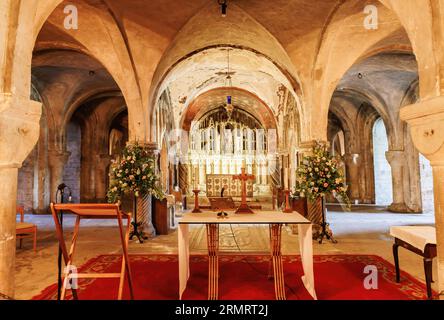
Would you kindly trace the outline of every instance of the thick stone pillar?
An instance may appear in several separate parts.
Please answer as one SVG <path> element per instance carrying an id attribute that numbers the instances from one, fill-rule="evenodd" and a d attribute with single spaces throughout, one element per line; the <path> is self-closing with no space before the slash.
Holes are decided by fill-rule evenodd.
<path id="1" fill-rule="evenodd" d="M 15 240 L 16 218 L 16 205 L 17 189 L 18 169 L 34 147 L 39 137 L 39 121 L 41 114 L 41 104 L 30 100 L 26 98 L 19 97 L 8 94 L 0 93 L 0 196 L 0 292 L 10 297 L 14 297 L 15 277 L 15 256 L 16 244 Z"/>
<path id="2" fill-rule="evenodd" d="M 58 186 L 63 182 L 63 173 L 64 167 L 70 156 L 70 152 L 59 150 L 49 150 L 48 153 L 48 162 L 50 177 L 50 201 L 55 203 L 57 199 L 55 198 Z"/>
<path id="3" fill-rule="evenodd" d="M 401 109 L 400 114 L 401 119 L 408 122 L 410 126 L 411 136 L 416 148 L 429 159 L 433 169 L 435 212 L 435 222 L 437 242 L 438 282 L 438 290 L 440 294 L 440 299 L 444 301 L 444 97 L 440 96 L 432 99 L 426 100 L 416 104 L 407 106 Z"/>
<path id="4" fill-rule="evenodd" d="M 108 154 L 101 154 L 97 156 L 97 164 L 95 169 L 96 175 L 96 180 L 95 178 L 96 186 L 95 190 L 96 194 L 96 201 L 105 201 L 107 193 L 107 178 L 109 173 L 108 169 L 111 162 L 111 156 Z"/>
<path id="5" fill-rule="evenodd" d="M 353 204 L 357 200 L 359 201 L 360 197 L 359 186 L 360 173 L 359 168 L 359 163 L 360 155 L 356 153 L 347 153 L 344 158 L 346 169 L 346 182 L 348 186 L 348 191 L 350 200 Z"/>
<path id="6" fill-rule="evenodd" d="M 392 177 L 393 203 L 389 206 L 388 210 L 394 212 L 398 212 L 403 213 L 410 212 L 410 210 L 406 204 L 405 200 L 404 189 L 404 169 L 406 160 L 404 151 L 386 151 L 386 158 L 389 163 L 391 167 Z"/>
<path id="7" fill-rule="evenodd" d="M 12 165 L 10 166 L 4 165 L 0 167 L 0 253 L 0 292 L 11 297 L 14 295 L 15 254 L 16 244 L 15 230 L 16 220 L 16 207 L 17 187 L 18 167 Z"/>

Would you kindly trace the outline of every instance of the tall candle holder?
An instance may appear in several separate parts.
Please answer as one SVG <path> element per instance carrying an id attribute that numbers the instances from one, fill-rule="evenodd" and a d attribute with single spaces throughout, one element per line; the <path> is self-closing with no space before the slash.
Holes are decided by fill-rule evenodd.
<path id="1" fill-rule="evenodd" d="M 193 190 L 193 191 L 195 199 L 194 200 L 194 208 L 192 212 L 193 213 L 201 213 L 202 211 L 200 209 L 199 204 L 199 200 L 198 196 L 200 192 L 200 190 L 196 189 Z"/>
<path id="2" fill-rule="evenodd" d="M 285 194 L 285 207 L 283 211 L 285 213 L 292 213 L 293 211 L 291 206 L 290 205 L 290 200 L 289 202 L 290 194 L 290 189 L 289 191 L 288 189 L 283 191 Z"/>

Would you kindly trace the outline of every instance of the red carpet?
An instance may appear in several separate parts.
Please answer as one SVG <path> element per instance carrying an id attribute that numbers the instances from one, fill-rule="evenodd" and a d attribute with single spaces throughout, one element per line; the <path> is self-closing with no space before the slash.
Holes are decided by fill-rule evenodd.
<path id="1" fill-rule="evenodd" d="M 426 299 L 425 286 L 405 272 L 401 274 L 401 283 L 395 283 L 394 266 L 380 257 L 371 255 L 322 255 L 314 257 L 314 267 L 316 288 L 318 299 L 333 300 L 354 299 L 393 300 Z M 267 278 L 269 256 L 248 256 L 229 255 L 220 257 L 220 269 L 219 298 L 227 300 L 274 300 L 274 282 Z M 178 268 L 177 255 L 132 255 L 131 259 L 136 299 L 149 300 L 173 300 L 178 299 Z M 208 265 L 206 256 L 192 256 L 190 260 L 191 276 L 183 298 L 191 300 L 198 299 L 203 300 L 207 299 L 207 282 Z M 285 279 L 287 287 L 287 300 L 312 299 L 301 283 L 302 268 L 299 256 L 284 256 Z M 115 299 L 117 295 L 118 279 L 104 280 L 84 279 L 79 282 L 79 299 L 86 300 Z M 119 272 L 120 264 L 120 257 L 113 255 L 101 255 L 89 261 L 79 269 L 79 272 Z M 363 285 L 366 275 L 363 271 L 366 265 L 375 265 L 378 270 L 378 282 L 379 288 L 375 290 L 366 290 Z M 34 300 L 48 300 L 56 298 L 56 285 L 54 284 L 42 291 Z M 124 296 L 129 297 L 127 287 Z"/>

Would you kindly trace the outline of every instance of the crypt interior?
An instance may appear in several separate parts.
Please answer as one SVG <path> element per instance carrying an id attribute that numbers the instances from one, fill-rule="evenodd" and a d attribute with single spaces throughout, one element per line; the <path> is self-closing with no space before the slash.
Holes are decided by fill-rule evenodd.
<path id="1" fill-rule="evenodd" d="M 339 158 L 351 204 L 350 211 L 333 197 L 327 198 L 327 219 L 338 243 L 313 244 L 314 254 L 375 254 L 393 264 L 391 226 L 418 225 L 435 227 L 438 256 L 433 262 L 434 289 L 442 300 L 444 287 L 444 215 L 442 211 L 444 174 L 442 158 L 444 154 L 443 103 L 444 28 L 441 23 L 444 1 L 413 0 L 406 3 L 400 0 L 330 0 L 322 1 L 300 0 L 228 0 L 226 16 L 221 16 L 219 1 L 195 0 L 184 3 L 167 0 L 71 0 L 23 1 L 5 0 L 0 5 L 3 18 L 0 24 L 0 184 L 0 293 L 19 299 L 31 299 L 56 281 L 58 244 L 49 204 L 57 201 L 56 190 L 63 183 L 70 187 L 73 203 L 106 203 L 111 165 L 130 141 L 142 144 L 156 157 L 157 173 L 168 200 L 167 230 L 141 243 L 130 241 L 129 254 L 159 253 L 176 254 L 178 225 L 182 209 L 193 209 L 194 190 L 200 190 L 198 199 L 202 207 L 210 206 L 210 197 L 218 197 L 224 184 L 229 184 L 225 194 L 238 203 L 241 198 L 241 182 L 232 178 L 244 168 L 254 179 L 247 181 L 247 201 L 265 210 L 278 210 L 283 206 L 282 190 L 293 189 L 297 181 L 296 171 L 317 140 L 325 142 L 331 154 Z M 75 263 L 81 265 L 102 252 L 118 252 L 120 243 L 111 241 L 115 227 L 112 223 L 88 221 L 83 224 Z M 221 229 L 221 247 L 230 252 L 268 252 L 267 228 L 242 226 L 235 230 Z M 37 250 L 33 252 L 31 240 L 15 241 L 17 206 L 24 207 L 25 221 L 37 225 Z M 401 268 L 420 282 L 425 283 L 422 259 L 409 251 L 400 251 Z M 191 252 L 206 253 L 204 227 L 191 228 Z M 290 225 L 283 230 L 283 254 L 299 254 L 289 243 L 298 242 L 298 234 Z M 76 8 L 78 28 L 66 28 L 67 4 Z M 366 5 L 377 10 L 377 27 L 366 28 Z M 68 216 L 65 222 L 65 233 L 73 232 L 74 220 Z M 124 210 L 132 211 L 131 201 L 123 201 Z"/>

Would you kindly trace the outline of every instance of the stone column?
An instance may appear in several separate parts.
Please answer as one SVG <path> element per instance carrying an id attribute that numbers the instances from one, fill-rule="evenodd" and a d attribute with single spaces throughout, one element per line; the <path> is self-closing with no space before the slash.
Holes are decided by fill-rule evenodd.
<path id="1" fill-rule="evenodd" d="M 393 199 L 393 203 L 389 206 L 388 210 L 394 212 L 401 212 L 399 213 L 411 212 L 405 202 L 404 189 L 404 177 L 405 155 L 404 151 L 386 151 L 386 158 L 389 163 L 391 167 L 392 175 L 392 183 Z"/>
<path id="2" fill-rule="evenodd" d="M 355 201 L 360 199 L 359 188 L 359 163 L 360 155 L 356 153 L 348 153 L 345 155 L 346 175 L 346 182 L 348 186 L 348 191 L 351 202 L 354 203 Z"/>
<path id="3" fill-rule="evenodd" d="M 434 187 L 435 215 L 435 221 L 437 245 L 438 274 L 437 275 L 439 296 L 440 300 L 444 300 L 444 159 L 444 96 L 440 96 L 432 99 L 422 101 L 416 104 L 407 106 L 401 109 L 400 114 L 401 119 L 408 122 L 410 126 L 411 136 L 416 148 L 430 160 L 433 171 Z"/>
<path id="4" fill-rule="evenodd" d="M 15 256 L 16 242 L 15 232 L 16 218 L 16 206 L 17 188 L 18 166 L 10 165 L 12 166 L 2 165 L 0 168 L 0 223 L 0 292 L 12 297 L 14 293 Z"/>
<path id="5" fill-rule="evenodd" d="M 188 165 L 181 163 L 179 165 L 179 187 L 182 193 L 182 194 L 186 194 L 190 191 L 188 190 L 191 183 L 188 181 L 190 180 L 189 177 L 191 165 L 186 166 Z"/>
<path id="6" fill-rule="evenodd" d="M 55 198 L 58 186 L 63 182 L 63 173 L 64 167 L 70 155 L 70 152 L 59 150 L 48 150 L 48 162 L 50 177 L 50 201 L 55 203 L 57 199 Z"/>
<path id="7" fill-rule="evenodd" d="M 105 201 L 105 200 L 107 193 L 107 187 L 106 183 L 107 181 L 107 177 L 109 173 L 108 170 L 107 170 L 111 162 L 111 156 L 108 154 L 99 154 L 101 155 L 97 155 L 97 164 L 95 169 L 96 175 L 96 180 L 95 178 L 96 186 L 95 190 L 96 196 L 96 200 L 101 201 Z"/>
<path id="8" fill-rule="evenodd" d="M 0 93 L 0 196 L 0 292 L 10 297 L 14 297 L 15 280 L 16 220 L 16 207 L 17 189 L 18 169 L 34 147 L 39 137 L 39 121 L 41 114 L 41 104 L 30 100 L 27 98 L 16 96 L 9 94 Z"/>

